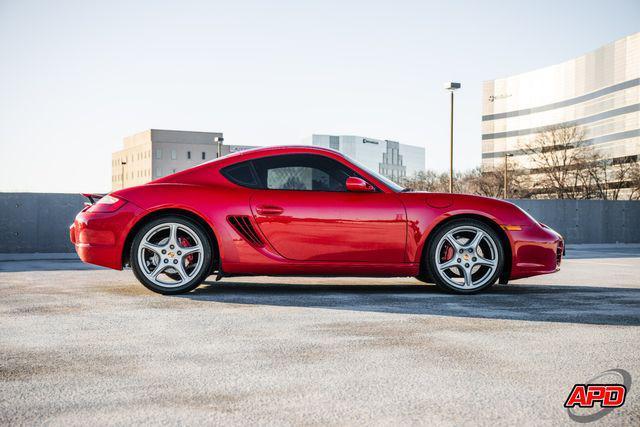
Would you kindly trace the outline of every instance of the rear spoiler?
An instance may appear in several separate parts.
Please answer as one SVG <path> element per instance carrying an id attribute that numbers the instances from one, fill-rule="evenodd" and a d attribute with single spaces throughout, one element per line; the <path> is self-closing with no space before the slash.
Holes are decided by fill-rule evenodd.
<path id="1" fill-rule="evenodd" d="M 81 193 L 81 195 L 87 198 L 90 202 L 91 203 L 85 203 L 85 205 L 89 205 L 89 206 L 94 204 L 99 200 L 107 194 L 93 193 Z"/>

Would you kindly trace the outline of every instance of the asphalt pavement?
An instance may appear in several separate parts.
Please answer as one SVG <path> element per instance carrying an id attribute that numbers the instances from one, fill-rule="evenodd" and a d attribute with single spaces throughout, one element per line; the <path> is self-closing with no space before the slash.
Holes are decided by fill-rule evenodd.
<path id="1" fill-rule="evenodd" d="M 74 425 L 141 424 L 392 425 L 544 425 L 573 424 L 562 405 L 573 385 L 614 367 L 628 370 L 633 380 L 625 405 L 600 420 L 603 425 L 640 425 L 640 245 L 610 247 L 571 247 L 559 273 L 498 285 L 484 294 L 465 296 L 444 294 L 413 279 L 326 278 L 239 278 L 210 281 L 190 294 L 172 297 L 153 294 L 136 282 L 131 271 L 120 272 L 86 266 L 70 259 L 49 260 L 27 259 L 0 261 L 0 424 Z"/>

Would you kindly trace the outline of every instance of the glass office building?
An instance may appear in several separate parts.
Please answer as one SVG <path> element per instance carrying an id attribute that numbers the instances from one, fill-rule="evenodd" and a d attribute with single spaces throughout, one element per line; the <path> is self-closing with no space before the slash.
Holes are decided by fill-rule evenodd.
<path id="1" fill-rule="evenodd" d="M 319 135 L 315 134 L 303 140 L 305 144 L 330 148 L 341 152 L 371 169 L 398 183 L 402 183 L 403 180 L 425 170 L 425 148 L 400 143 L 396 141 L 349 135 Z"/>
<path id="2" fill-rule="evenodd" d="M 513 155 L 509 161 L 515 160 L 520 167 L 531 168 L 532 162 L 523 151 L 523 147 L 534 145 L 537 137 L 546 127 L 558 125 L 576 125 L 584 134 L 584 144 L 591 146 L 606 158 L 616 161 L 637 161 L 640 151 L 640 32 L 601 47 L 589 53 L 565 62 L 525 73 L 484 82 L 483 93 L 482 138 L 482 166 L 484 171 L 503 167 L 506 155 Z"/>

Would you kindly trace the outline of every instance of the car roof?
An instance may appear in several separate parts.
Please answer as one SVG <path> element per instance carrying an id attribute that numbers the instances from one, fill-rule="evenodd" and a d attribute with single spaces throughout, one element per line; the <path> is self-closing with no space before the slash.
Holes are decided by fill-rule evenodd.
<path id="1" fill-rule="evenodd" d="M 343 154 L 336 150 L 322 147 L 303 145 L 290 145 L 286 146 L 257 147 L 233 153 L 217 158 L 211 160 L 173 174 L 162 177 L 152 181 L 154 183 L 169 182 L 173 182 L 177 179 L 184 179 L 185 177 L 213 167 L 220 169 L 230 165 L 267 156 L 287 154 L 313 153 L 329 155 L 329 157 L 338 157 L 347 160 Z"/>
<path id="2" fill-rule="evenodd" d="M 324 147 L 304 145 L 288 145 L 282 146 L 260 147 L 241 151 L 220 157 L 174 174 L 159 178 L 150 183 L 185 182 L 186 177 L 187 182 L 200 181 L 205 181 L 210 179 L 208 173 L 202 173 L 212 167 L 219 170 L 225 167 L 238 163 L 270 156 L 292 154 L 317 154 L 329 156 L 335 159 L 339 158 L 371 178 L 374 184 L 385 191 L 391 191 L 388 186 L 360 166 L 353 163 L 353 161 L 340 152 L 336 150 Z"/>
<path id="3" fill-rule="evenodd" d="M 299 153 L 328 153 L 337 154 L 344 157 L 339 151 L 324 147 L 304 145 L 280 145 L 282 146 L 259 147 L 233 153 L 220 158 L 221 159 L 227 159 L 234 158 L 234 161 L 238 160 L 243 157 L 248 157 L 252 158 L 259 157 L 273 153 L 274 154 Z"/>

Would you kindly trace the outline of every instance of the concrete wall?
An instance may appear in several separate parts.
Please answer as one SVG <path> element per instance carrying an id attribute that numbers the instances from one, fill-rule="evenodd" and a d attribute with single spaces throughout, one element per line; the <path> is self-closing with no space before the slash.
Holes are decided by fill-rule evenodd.
<path id="1" fill-rule="evenodd" d="M 571 200 L 510 200 L 528 212 L 535 218 L 553 228 L 562 234 L 568 243 L 640 243 L 640 201 Z"/>
<path id="2" fill-rule="evenodd" d="M 77 214 L 82 208 L 85 200 L 83 196 L 76 194 L 32 193 L 0 193 L 0 253 L 71 252 L 75 250 L 69 240 L 69 227 Z"/>
<path id="3" fill-rule="evenodd" d="M 84 198 L 77 194 L 19 193 L 0 193 L 0 253 L 70 252 L 74 250 L 69 241 L 68 228 L 75 216 L 83 207 Z M 539 220 L 547 224 L 564 235 L 568 243 L 640 243 L 640 201 L 618 201 L 582 200 L 578 201 L 560 200 L 511 200 Z"/>

